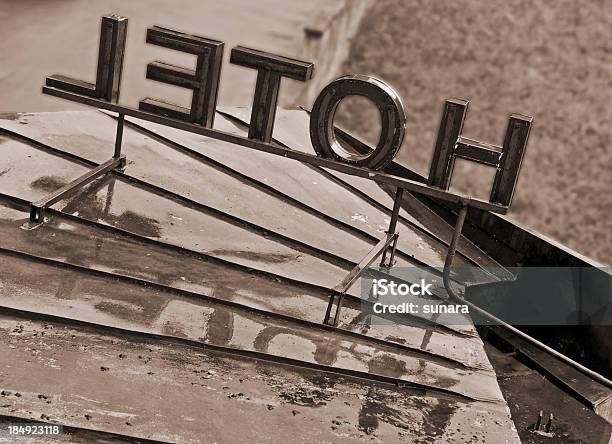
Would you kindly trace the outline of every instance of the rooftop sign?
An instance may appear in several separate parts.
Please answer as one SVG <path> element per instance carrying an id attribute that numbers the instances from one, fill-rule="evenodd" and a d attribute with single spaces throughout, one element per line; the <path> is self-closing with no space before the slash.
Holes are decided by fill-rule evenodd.
<path id="1" fill-rule="evenodd" d="M 257 70 L 257 78 L 247 138 L 213 129 L 224 44 L 220 41 L 157 26 L 147 29 L 146 43 L 196 55 L 196 69 L 175 66 L 159 60 L 147 65 L 146 78 L 192 90 L 191 105 L 184 107 L 151 97 L 141 100 L 137 109 L 118 105 L 128 19 L 114 15 L 102 17 L 96 80 L 94 84 L 60 75 L 47 77 L 43 93 L 116 112 L 119 116 L 114 157 L 76 185 L 81 185 L 125 163 L 125 158 L 120 154 L 124 117 L 131 116 L 281 156 L 359 176 L 438 199 L 505 214 L 511 203 L 528 137 L 532 119 L 521 115 L 511 115 L 502 148 L 468 139 L 461 135 L 468 103 L 461 100 L 448 100 L 445 105 L 427 184 L 380 171 L 391 163 L 401 146 L 405 132 L 406 116 L 400 97 L 388 84 L 376 78 L 364 76 L 344 76 L 333 81 L 323 89 L 315 101 L 310 118 L 310 137 L 317 156 L 285 148 L 273 143 L 273 128 L 281 80 L 287 78 L 305 82 L 313 76 L 313 63 L 288 58 L 241 46 L 232 48 L 230 63 Z M 334 116 L 341 99 L 353 95 L 365 96 L 375 103 L 381 115 L 382 128 L 379 143 L 365 154 L 348 149 L 338 139 L 338 133 L 334 126 Z M 489 202 L 448 192 L 455 158 L 463 158 L 497 168 Z M 33 212 L 37 211 L 39 220 L 49 201 L 34 203 Z"/>
<path id="2" fill-rule="evenodd" d="M 196 68 L 192 69 L 157 61 L 147 65 L 146 78 L 192 90 L 192 99 L 189 108 L 152 98 L 141 99 L 138 109 L 118 105 L 128 19 L 110 14 L 102 18 L 96 82 L 90 83 L 60 75 L 47 77 L 43 93 L 118 113 L 114 154 L 110 159 L 42 199 L 30 204 L 30 222 L 43 224 L 45 210 L 79 188 L 105 174 L 125 166 L 126 158 L 121 152 L 125 116 L 130 116 L 321 167 L 372 180 L 396 187 L 394 202 L 388 229 L 378 242 L 348 274 L 332 288 L 323 323 L 337 326 L 345 294 L 368 267 L 381 256 L 380 267 L 392 267 L 399 233 L 397 226 L 404 190 L 442 200 L 458 206 L 455 230 L 449 245 L 442 276 L 449 298 L 458 299 L 450 284 L 450 270 L 469 206 L 502 214 L 507 211 L 511 203 L 528 137 L 532 119 L 521 115 L 511 115 L 502 148 L 463 138 L 462 133 L 468 102 L 460 100 L 446 100 L 427 183 L 380 171 L 392 162 L 401 146 L 405 132 L 406 116 L 401 99 L 391 87 L 381 80 L 366 76 L 343 76 L 329 83 L 317 97 L 310 115 L 310 136 L 315 155 L 284 147 L 273 140 L 273 130 L 281 79 L 288 78 L 305 82 L 313 77 L 313 64 L 241 46 L 231 49 L 230 63 L 257 70 L 257 77 L 247 138 L 213 128 L 224 44 L 220 41 L 157 26 L 147 29 L 146 43 L 196 55 Z M 334 127 L 334 117 L 338 106 L 343 99 L 353 94 L 371 99 L 380 112 L 382 127 L 378 143 L 373 149 Z M 450 192 L 449 187 L 456 157 L 467 159 L 497 168 L 489 202 Z"/>

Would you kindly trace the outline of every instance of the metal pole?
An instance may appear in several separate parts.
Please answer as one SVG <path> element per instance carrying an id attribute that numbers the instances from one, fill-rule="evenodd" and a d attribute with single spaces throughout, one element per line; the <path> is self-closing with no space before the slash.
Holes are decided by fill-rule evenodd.
<path id="1" fill-rule="evenodd" d="M 460 210 L 458 214 L 452 239 L 446 257 L 443 272 L 443 284 L 450 296 L 455 296 L 450 287 L 450 273 L 457 246 L 467 214 L 468 206 L 466 202 L 462 202 Z"/>
<path id="2" fill-rule="evenodd" d="M 329 320 L 331 316 L 331 311 L 336 297 L 336 293 L 332 291 L 332 293 L 329 297 L 328 305 L 326 311 L 323 322 L 323 324 L 329 325 Z"/>
<path id="3" fill-rule="evenodd" d="M 388 231 L 389 234 L 395 234 L 396 230 L 396 227 L 398 219 L 402 201 L 404 189 L 397 187 L 396 194 L 393 207 L 391 218 Z"/>
<path id="4" fill-rule="evenodd" d="M 392 213 L 387 234 L 396 234 L 396 228 L 402 201 L 404 189 L 399 187 L 396 189 L 396 193 Z M 386 248 L 382 255 L 380 265 L 382 267 L 386 266 L 386 259 L 389 248 Z M 389 268 L 393 266 L 393 261 L 395 250 L 395 246 L 397 241 L 396 237 L 392 249 L 392 256 L 389 264 Z"/>
<path id="5" fill-rule="evenodd" d="M 125 116 L 123 113 L 119 113 L 118 115 L 116 135 L 114 154 L 113 157 L 117 160 L 121 155 L 123 132 Z"/>

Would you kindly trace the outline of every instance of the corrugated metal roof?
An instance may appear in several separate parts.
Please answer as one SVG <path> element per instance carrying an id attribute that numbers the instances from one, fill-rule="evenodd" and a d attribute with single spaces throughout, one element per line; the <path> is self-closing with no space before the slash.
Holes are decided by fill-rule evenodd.
<path id="1" fill-rule="evenodd" d="M 94 111 L 21 115 L 1 122 L 0 220 L 1 304 L 0 328 L 8 333 L 0 342 L 5 356 L 32 355 L 35 359 L 5 360 L 1 387 L 24 396 L 8 395 L 1 413 L 24 417 L 42 414 L 68 425 L 166 441 L 219 440 L 251 433 L 254 440 L 279 438 L 291 429 L 306 440 L 326 441 L 370 437 L 385 441 L 425 439 L 456 440 L 483 439 L 487 442 L 519 441 L 478 333 L 472 325 L 446 326 L 426 317 L 395 325 L 377 325 L 362 314 L 357 285 L 349 293 L 338 328 L 322 325 L 330 290 L 376 243 L 388 225 L 392 198 L 372 182 L 135 119 L 126 119 L 123 150 L 129 161 L 123 174 L 111 173 L 53 207 L 49 221 L 36 227 L 29 225 L 26 204 L 42 197 L 107 159 L 114 143 L 114 117 Z M 442 266 L 453 228 L 409 194 L 399 222 L 398 263 L 431 270 Z M 466 239 L 461 242 L 455 285 L 508 278 L 508 272 Z M 311 153 L 305 111 L 278 111 L 275 134 L 278 142 Z M 247 110 L 223 109 L 214 127 L 245 136 Z"/>

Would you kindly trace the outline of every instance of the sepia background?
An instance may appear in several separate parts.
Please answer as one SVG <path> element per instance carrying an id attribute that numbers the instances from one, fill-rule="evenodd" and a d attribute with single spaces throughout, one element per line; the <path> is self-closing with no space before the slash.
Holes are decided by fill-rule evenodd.
<path id="1" fill-rule="evenodd" d="M 353 0 L 354 5 L 367 3 L 367 13 L 361 15 L 359 23 L 316 50 L 317 72 L 326 77 L 348 73 L 376 75 L 395 87 L 403 99 L 408 115 L 407 135 L 398 161 L 423 174 L 427 174 L 443 102 L 449 96 L 471 101 L 464 131 L 465 136 L 500 145 L 509 114 L 518 112 L 535 118 L 510 218 L 603 263 L 612 264 L 612 54 L 612 2 L 601 1 L 541 0 L 537 2 L 519 0 L 501 1 Z M 329 28 L 338 19 L 337 1 L 286 2 L 281 0 L 239 1 L 136 1 L 50 0 L 0 1 L 0 113 L 44 111 L 77 108 L 76 104 L 43 96 L 40 91 L 44 76 L 55 72 L 92 80 L 96 61 L 100 15 L 113 11 L 130 18 L 121 101 L 131 105 L 151 94 L 181 103 L 187 101 L 189 92 L 144 79 L 146 63 L 158 58 L 188 66 L 190 56 L 144 44 L 146 26 L 164 25 L 226 41 L 226 49 L 219 104 L 250 106 L 256 72 L 227 64 L 230 48 L 238 43 L 298 58 L 311 54 L 304 28 L 322 23 Z M 341 106 L 338 122 L 367 141 L 376 140 L 379 129 L 378 116 L 372 105 L 352 98 Z M 494 170 L 459 160 L 452 187 L 479 197 L 488 197 Z M 286 97 L 295 85 L 285 86 L 281 92 Z M 298 104 L 311 105 L 306 98 Z"/>
<path id="2" fill-rule="evenodd" d="M 514 201 L 509 217 L 601 262 L 612 264 L 612 22 L 612 2 L 551 0 L 529 1 L 478 1 L 379 0 L 374 2 L 352 44 L 350 55 L 344 66 L 345 72 L 374 74 L 394 85 L 403 99 L 408 115 L 407 136 L 399 157 L 402 162 L 423 174 L 427 174 L 444 99 L 451 97 L 471 100 L 464 130 L 466 137 L 501 145 L 509 114 L 518 113 L 534 116 L 534 121 Z M 452 186 L 476 196 L 488 197 L 494 170 L 466 161 L 458 161 Z M 345 116 L 345 123 L 355 130 L 370 131 L 371 109 L 354 105 Z"/>

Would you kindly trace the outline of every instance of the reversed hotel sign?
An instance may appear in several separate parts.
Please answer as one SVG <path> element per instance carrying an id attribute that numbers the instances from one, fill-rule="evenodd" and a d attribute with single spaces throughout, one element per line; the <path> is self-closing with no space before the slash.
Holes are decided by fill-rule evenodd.
<path id="1" fill-rule="evenodd" d="M 477 142 L 461 136 L 468 103 L 462 100 L 448 100 L 445 104 L 427 184 L 380 172 L 394 159 L 401 146 L 405 132 L 406 116 L 400 97 L 389 85 L 378 79 L 366 76 L 343 76 L 333 81 L 323 89 L 315 101 L 310 118 L 311 142 L 318 156 L 283 148 L 273 143 L 273 130 L 280 84 L 283 77 L 306 82 L 313 76 L 313 64 L 239 46 L 232 48 L 230 63 L 257 70 L 257 78 L 247 138 L 213 129 L 224 42 L 157 26 L 147 29 L 145 42 L 196 55 L 196 69 L 175 66 L 159 60 L 147 65 L 146 78 L 192 90 L 191 105 L 186 107 L 151 98 L 140 101 L 138 109 L 118 105 L 128 19 L 114 15 L 102 17 L 96 80 L 94 84 L 60 75 L 49 76 L 43 89 L 44 93 L 119 113 L 116 147 L 113 158 L 83 180 L 80 185 L 124 164 L 125 159 L 121 154 L 121 141 L 124 117 L 128 115 L 308 163 L 363 177 L 450 202 L 502 213 L 506 212 L 511 203 L 527 141 L 532 119 L 521 115 L 511 115 L 502 147 Z M 349 149 L 337 139 L 334 127 L 334 115 L 341 100 L 350 95 L 365 96 L 374 102 L 381 115 L 382 129 L 378 144 L 366 154 L 359 154 Z M 497 168 L 489 202 L 448 192 L 455 158 L 463 158 Z M 34 203 L 32 219 L 39 221 L 49 201 Z"/>
<path id="2" fill-rule="evenodd" d="M 384 172 L 399 151 L 405 134 L 406 116 L 400 97 L 388 84 L 374 77 L 353 75 L 340 77 L 326 86 L 317 97 L 310 115 L 310 139 L 316 155 L 286 148 L 273 141 L 273 129 L 282 77 L 305 82 L 313 77 L 313 64 L 272 54 L 241 46 L 231 48 L 230 63 L 257 70 L 257 77 L 247 138 L 213 128 L 224 47 L 223 42 L 158 26 L 147 29 L 146 43 L 196 55 L 195 69 L 172 65 L 160 60 L 147 64 L 146 78 L 192 90 L 191 104 L 186 107 L 153 98 L 142 99 L 137 109 L 118 105 L 128 19 L 114 15 L 102 17 L 96 79 L 94 84 L 60 75 L 49 76 L 43 89 L 44 93 L 118 113 L 114 154 L 110 159 L 30 206 L 30 222 L 43 224 L 45 210 L 71 193 L 108 172 L 124 167 L 127 161 L 121 151 L 125 116 L 130 116 L 306 163 L 369 179 L 396 188 L 392 213 L 386 232 L 354 268 L 332 288 L 323 323 L 337 326 L 344 297 L 353 284 L 374 261 L 381 257 L 380 267 L 392 268 L 395 263 L 394 258 L 399 234 L 397 226 L 404 190 L 442 200 L 454 205 L 458 209 L 454 232 L 448 248 L 442 279 L 449 298 L 458 299 L 450 285 L 450 272 L 457 245 L 469 207 L 502 213 L 506 212 L 511 204 L 532 121 L 530 117 L 515 115 L 510 117 L 502 148 L 462 137 L 462 133 L 468 102 L 460 100 L 446 100 L 428 180 L 424 183 Z M 353 95 L 365 96 L 377 106 L 381 119 L 381 135 L 375 147 L 370 148 L 334 127 L 334 115 L 343 98 Z M 467 159 L 497 168 L 489 201 L 477 199 L 448 191 L 456 158 Z"/>

